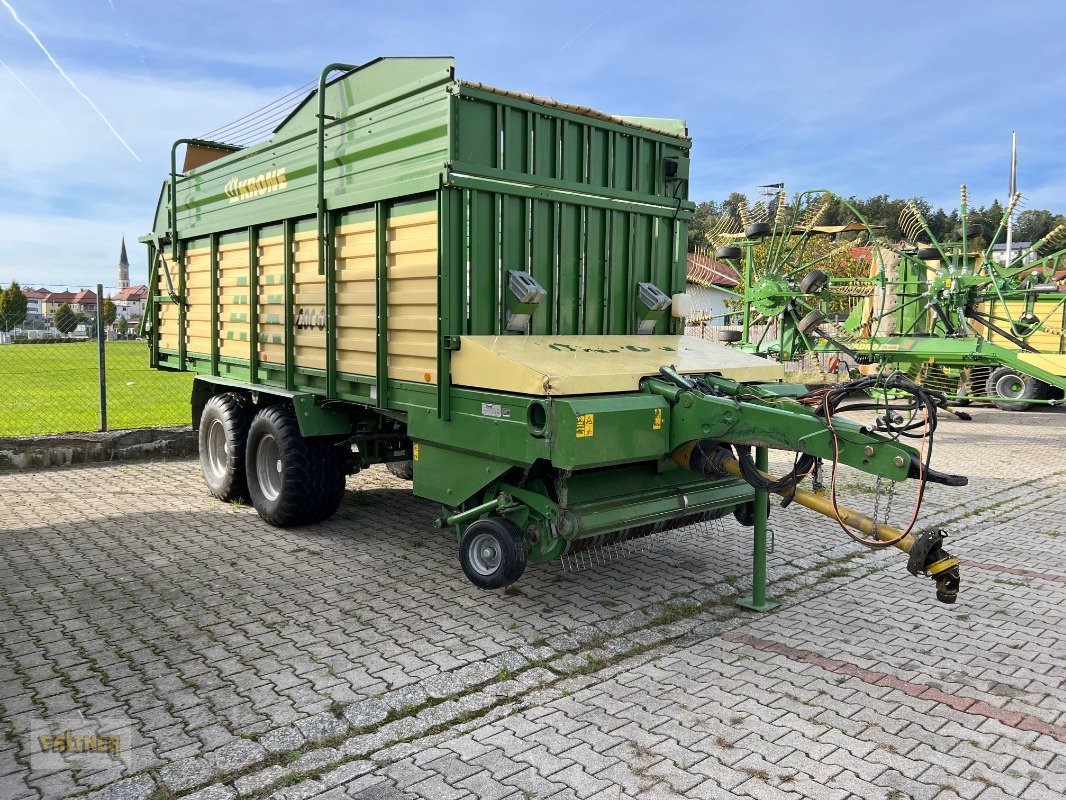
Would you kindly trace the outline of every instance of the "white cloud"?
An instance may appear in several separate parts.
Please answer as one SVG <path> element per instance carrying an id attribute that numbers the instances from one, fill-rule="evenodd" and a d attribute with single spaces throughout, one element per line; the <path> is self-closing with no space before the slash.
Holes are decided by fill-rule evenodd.
<path id="1" fill-rule="evenodd" d="M 143 163 L 135 163 L 88 107 L 54 74 L 45 67 L 10 65 L 44 99 L 63 123 L 59 125 L 15 82 L 0 72 L 0 117 L 6 121 L 0 142 L 0 280 L 15 277 L 28 282 L 89 283 L 114 274 L 121 233 L 130 241 L 150 229 L 161 183 L 169 172 L 169 150 L 173 139 L 203 133 L 286 92 L 286 88 L 257 89 L 227 81 L 153 79 L 146 76 L 96 72 L 79 72 L 78 83 L 97 99 L 120 130 L 128 131 L 132 146 L 143 155 Z M 144 252 L 134 245 L 129 253 L 135 264 L 143 264 Z"/>

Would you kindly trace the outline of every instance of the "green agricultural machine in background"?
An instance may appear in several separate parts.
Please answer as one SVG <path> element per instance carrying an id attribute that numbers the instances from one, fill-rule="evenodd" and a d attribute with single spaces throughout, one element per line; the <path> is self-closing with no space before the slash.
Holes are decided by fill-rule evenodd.
<path id="1" fill-rule="evenodd" d="M 848 201 L 821 190 L 801 193 L 790 205 L 781 191 L 768 208 L 743 209 L 742 220 L 721 223 L 714 232 L 719 258 L 737 266 L 742 275 L 743 324 L 737 347 L 789 361 L 811 353 L 835 353 L 864 373 L 898 370 L 958 401 L 985 400 L 1007 410 L 1023 410 L 1039 403 L 1061 403 L 1066 379 L 1066 287 L 1052 280 L 1066 262 L 1066 228 L 1060 226 L 1003 264 L 993 258 L 994 247 L 1020 197 L 1012 198 L 996 232 L 968 222 L 967 191 L 963 186 L 957 241 L 939 242 L 919 209 L 911 202 L 899 220 L 907 241 L 900 243 L 885 243 Z M 818 221 L 834 198 L 856 217 L 843 225 L 823 225 Z M 864 265 L 864 274 L 856 273 L 855 265 Z"/>
<path id="2" fill-rule="evenodd" d="M 753 609 L 773 607 L 765 592 L 767 497 L 774 492 L 829 516 L 869 546 L 894 546 L 909 553 L 908 569 L 934 578 L 939 600 L 953 603 L 959 586 L 959 562 L 942 549 L 942 531 L 901 531 L 797 485 L 825 459 L 889 479 L 962 485 L 966 479 L 936 472 L 925 451 L 904 444 L 908 426 L 879 431 L 840 416 L 846 401 L 784 383 L 780 364 L 683 335 L 690 140 L 683 120 L 618 116 L 457 79 L 450 58 L 389 58 L 358 65 L 330 64 L 313 90 L 260 142 L 240 146 L 213 138 L 177 140 L 147 245 L 152 266 L 148 316 L 153 366 L 196 373 L 191 406 L 209 491 L 222 500 L 248 497 L 264 521 L 282 527 L 321 521 L 337 510 L 348 474 L 377 463 L 400 465 L 413 476 L 413 493 L 441 505 L 437 525 L 455 534 L 465 575 L 483 589 L 509 585 L 534 563 L 732 513 L 754 529 Z M 934 426 L 938 400 L 920 387 L 901 384 L 915 410 Z M 796 451 L 796 468 L 780 479 L 767 473 L 767 447 Z"/>

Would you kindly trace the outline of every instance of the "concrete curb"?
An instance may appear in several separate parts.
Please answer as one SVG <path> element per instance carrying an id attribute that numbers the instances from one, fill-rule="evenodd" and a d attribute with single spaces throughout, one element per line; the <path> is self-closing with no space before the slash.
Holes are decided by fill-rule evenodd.
<path id="1" fill-rule="evenodd" d="M 97 462 L 191 456 L 198 452 L 197 436 L 189 426 L 170 427 L 115 431 L 0 438 L 0 469 L 36 469 Z"/>

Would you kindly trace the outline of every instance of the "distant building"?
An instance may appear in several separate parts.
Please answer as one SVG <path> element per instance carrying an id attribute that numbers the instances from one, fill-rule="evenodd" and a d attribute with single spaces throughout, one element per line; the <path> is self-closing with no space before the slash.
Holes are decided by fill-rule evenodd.
<path id="1" fill-rule="evenodd" d="M 687 263 L 687 284 L 686 291 L 692 299 L 693 314 L 689 319 L 690 323 L 709 321 L 719 325 L 726 324 L 725 314 L 730 313 L 725 302 L 730 299 L 735 299 L 735 291 L 740 281 L 740 277 L 736 270 L 726 264 L 717 261 L 704 254 L 696 253 L 689 253 Z"/>
<path id="2" fill-rule="evenodd" d="M 49 292 L 42 288 L 40 292 L 47 292 L 45 296 L 40 299 L 41 315 L 44 319 L 53 317 L 60 306 L 67 303 L 76 314 L 95 315 L 98 301 L 96 293 L 89 289 L 82 289 L 76 292 L 66 291 Z"/>
<path id="3" fill-rule="evenodd" d="M 54 316 L 59 307 L 64 304 L 69 304 L 76 311 L 74 307 L 76 303 L 76 293 L 67 291 L 60 292 L 50 292 L 41 300 L 42 316 L 46 318 L 50 318 Z"/>
<path id="4" fill-rule="evenodd" d="M 143 285 L 130 286 L 130 270 L 124 238 L 123 236 L 120 252 L 118 291 L 110 297 L 116 307 L 116 320 L 120 317 L 124 317 L 130 323 L 138 321 L 144 313 L 148 295 L 148 287 Z"/>
<path id="5" fill-rule="evenodd" d="M 87 289 L 83 289 L 75 294 L 75 300 L 72 306 L 75 312 L 88 315 L 95 315 L 97 308 L 98 298 L 94 291 Z"/>
<path id="6" fill-rule="evenodd" d="M 27 307 L 26 318 L 29 320 L 38 320 L 42 319 L 44 315 L 43 308 L 43 300 L 48 297 L 50 291 L 45 288 L 36 289 L 32 288 L 21 290 L 27 301 Z"/>
<path id="7" fill-rule="evenodd" d="M 126 289 L 130 287 L 129 270 L 130 266 L 128 261 L 125 243 L 123 235 L 121 245 L 119 267 L 119 279 L 118 286 L 120 290 Z"/>
<path id="8" fill-rule="evenodd" d="M 148 295 L 148 287 L 140 284 L 139 286 L 127 287 L 121 289 L 111 297 L 116 307 L 116 317 L 123 317 L 130 321 L 139 319 L 144 313 Z"/>
<path id="9" fill-rule="evenodd" d="M 1009 260 L 1012 262 L 1016 259 L 1025 254 L 1020 265 L 1026 265 L 1035 262 L 1040 256 L 1035 252 L 1028 252 L 1032 246 L 1032 242 L 1012 242 L 1011 247 L 1011 255 Z M 997 263 L 1002 264 L 1007 263 L 1006 252 L 1006 243 L 1002 243 L 993 245 L 992 254 L 992 260 Z"/>

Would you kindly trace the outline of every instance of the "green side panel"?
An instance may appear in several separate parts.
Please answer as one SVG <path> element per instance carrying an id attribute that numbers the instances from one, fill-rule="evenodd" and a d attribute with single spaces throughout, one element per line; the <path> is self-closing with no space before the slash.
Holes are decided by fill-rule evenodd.
<path id="1" fill-rule="evenodd" d="M 685 290 L 684 272 L 676 266 L 681 255 L 675 242 L 687 242 L 687 221 L 631 212 L 612 211 L 588 206 L 577 196 L 566 202 L 527 199 L 508 191 L 508 184 L 500 183 L 498 192 L 478 189 L 454 190 L 460 210 L 455 233 L 463 248 L 459 261 L 444 265 L 459 297 L 464 299 L 466 313 L 443 333 L 474 335 L 507 334 L 500 298 L 507 289 L 509 271 L 528 271 L 547 294 L 532 316 L 529 333 L 541 335 L 635 334 L 637 283 L 652 282 L 669 296 Z M 668 314 L 659 320 L 653 333 L 666 334 L 672 331 Z"/>
<path id="2" fill-rule="evenodd" d="M 460 84 L 454 112 L 455 157 L 447 184 L 464 187 L 458 199 L 465 251 L 457 266 L 471 274 L 456 276 L 456 292 L 470 300 L 465 328 L 451 333 L 484 334 L 507 333 L 498 298 L 506 290 L 508 270 L 529 271 L 548 295 L 534 314 L 528 332 L 536 334 L 626 334 L 635 332 L 636 318 L 634 299 L 638 282 L 652 282 L 668 295 L 685 291 L 684 246 L 692 204 L 687 200 L 688 180 L 671 180 L 664 169 L 667 158 L 688 158 L 690 142 L 685 136 L 656 133 Z M 656 333 L 669 333 L 672 325 L 669 317 L 659 320 Z"/>
<path id="3" fill-rule="evenodd" d="M 413 439 L 417 450 L 417 458 L 414 462 L 414 491 L 417 496 L 441 503 L 449 507 L 455 507 L 478 494 L 482 489 L 505 473 L 512 465 L 508 462 L 462 450 L 458 450 Z"/>
<path id="4" fill-rule="evenodd" d="M 453 80 L 451 58 L 378 59 L 327 85 L 327 114 L 335 118 L 326 125 L 325 194 L 328 208 L 343 208 L 383 197 L 394 197 L 437 188 L 440 174 L 449 158 L 449 86 Z M 201 166 L 178 178 L 178 232 L 182 239 L 210 232 L 229 230 L 315 213 L 316 202 L 317 99 L 313 91 L 270 140 Z M 166 234 L 166 196 L 156 218 L 155 233 Z"/>
<path id="5" fill-rule="evenodd" d="M 926 304 L 918 299 L 926 292 L 929 267 L 921 260 L 903 257 L 899 265 L 899 274 L 897 288 L 898 307 L 894 314 L 897 334 L 920 334 L 929 332 L 929 323 L 930 311 L 926 308 Z"/>
<path id="6" fill-rule="evenodd" d="M 411 408 L 407 419 L 409 436 L 414 440 L 430 440 L 450 447 L 498 454 L 511 465 L 530 466 L 537 460 L 549 458 L 549 440 L 533 434 L 529 424 L 530 406 L 539 405 L 545 409 L 545 429 L 551 431 L 550 409 L 536 398 L 463 389 L 455 389 L 452 398 L 452 418 L 447 421 L 439 419 L 433 407 Z"/>
<path id="7" fill-rule="evenodd" d="M 565 469 L 572 469 L 660 458 L 670 453 L 669 404 L 661 397 L 649 394 L 633 394 L 556 400 L 552 460 L 555 466 Z"/>

